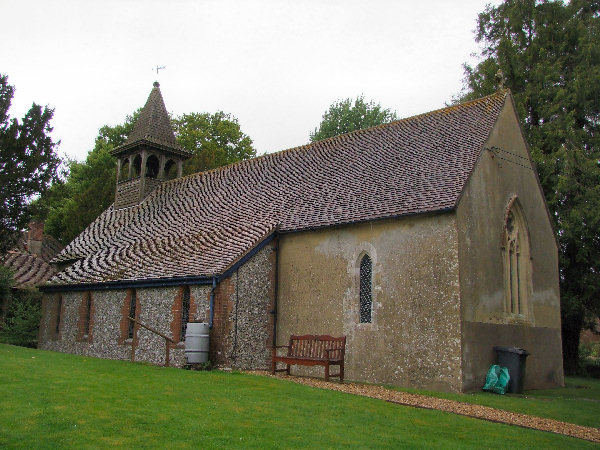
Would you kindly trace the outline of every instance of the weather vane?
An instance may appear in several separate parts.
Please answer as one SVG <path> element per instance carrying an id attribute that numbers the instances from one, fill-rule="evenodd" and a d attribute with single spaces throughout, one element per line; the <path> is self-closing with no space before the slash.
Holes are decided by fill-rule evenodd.
<path id="1" fill-rule="evenodd" d="M 156 72 L 158 75 L 159 70 L 166 69 L 166 66 L 158 66 L 157 64 L 156 68 Z"/>

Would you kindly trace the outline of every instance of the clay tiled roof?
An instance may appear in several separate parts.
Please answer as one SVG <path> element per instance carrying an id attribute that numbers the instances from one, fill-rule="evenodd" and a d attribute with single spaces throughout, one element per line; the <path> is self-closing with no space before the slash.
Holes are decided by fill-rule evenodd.
<path id="1" fill-rule="evenodd" d="M 142 110 L 135 124 L 132 132 L 129 136 L 125 144 L 112 150 L 111 154 L 115 155 L 141 143 L 153 144 L 160 147 L 175 151 L 182 154 L 192 154 L 188 150 L 184 149 L 177 143 L 163 99 L 158 82 L 155 82 L 152 90 L 145 105 Z"/>
<path id="2" fill-rule="evenodd" d="M 15 252 L 9 252 L 3 261 L 3 265 L 14 271 L 14 288 L 29 288 L 35 287 L 47 281 L 56 273 L 55 269 L 40 257 L 32 254 Z"/>
<path id="3" fill-rule="evenodd" d="M 87 283 L 114 280 L 137 280 L 186 276 L 210 276 L 220 274 L 277 228 L 281 232 L 290 232 L 455 208 L 460 195 L 509 94 L 505 91 L 478 100 L 364 130 L 357 131 L 311 144 L 163 183 L 139 205 L 116 210 L 111 206 L 63 251 L 54 261 L 78 260 L 53 278 L 52 283 Z"/>
<path id="4" fill-rule="evenodd" d="M 50 236 L 42 234 L 43 230 L 43 223 L 40 227 L 32 228 L 28 232 L 24 232 L 14 247 L 3 259 L 1 263 L 13 271 L 14 287 L 19 289 L 36 287 L 47 281 L 56 273 L 56 269 L 48 263 L 53 258 L 61 251 L 62 247 L 58 241 Z M 28 247 L 28 238 L 42 242 L 38 253 L 32 253 Z"/>

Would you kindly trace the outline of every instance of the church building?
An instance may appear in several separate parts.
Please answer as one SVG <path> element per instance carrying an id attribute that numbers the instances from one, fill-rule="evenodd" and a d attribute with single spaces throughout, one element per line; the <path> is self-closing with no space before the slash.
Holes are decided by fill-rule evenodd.
<path id="1" fill-rule="evenodd" d="M 178 366 L 185 364 L 184 343 L 187 322 L 207 322 L 210 328 L 209 359 L 214 366 L 242 369 L 269 369 L 272 346 L 286 344 L 290 335 L 321 334 L 346 337 L 345 375 L 350 380 L 459 392 L 481 389 L 488 369 L 495 360 L 494 346 L 513 346 L 527 349 L 525 389 L 563 385 L 557 241 L 531 155 L 522 133 L 511 93 L 506 90 L 476 100 L 183 177 L 182 164 L 191 154 L 177 144 L 157 82 L 126 144 L 111 151 L 117 159 L 116 201 L 52 260 L 59 270 L 45 286 L 38 347 L 44 349 L 108 358 L 166 364 L 165 336 L 169 337 L 169 365 Z M 322 376 L 322 370 L 293 366 L 292 373 Z"/>

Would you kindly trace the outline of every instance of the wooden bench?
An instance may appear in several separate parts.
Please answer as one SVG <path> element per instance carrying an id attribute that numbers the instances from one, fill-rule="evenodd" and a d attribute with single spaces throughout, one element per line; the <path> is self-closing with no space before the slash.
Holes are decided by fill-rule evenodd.
<path id="1" fill-rule="evenodd" d="M 289 344 L 285 346 L 277 346 L 272 349 L 272 365 L 271 370 L 272 374 L 285 371 L 289 376 L 290 372 L 290 365 L 303 365 L 307 366 L 322 365 L 325 367 L 325 381 L 329 381 L 329 377 L 339 377 L 341 382 L 343 382 L 344 376 L 344 361 L 346 337 L 334 337 L 326 335 L 304 335 L 300 336 L 290 336 Z M 329 367 L 332 365 L 338 365 L 340 369 L 338 374 L 329 374 Z M 287 355 L 278 355 L 276 350 L 280 348 L 287 348 Z M 284 369 L 277 369 L 277 362 L 282 362 L 288 366 Z"/>

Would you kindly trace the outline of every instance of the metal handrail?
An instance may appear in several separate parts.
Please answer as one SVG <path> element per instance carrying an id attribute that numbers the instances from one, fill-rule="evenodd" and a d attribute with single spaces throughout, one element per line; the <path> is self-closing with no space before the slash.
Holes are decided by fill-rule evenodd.
<path id="1" fill-rule="evenodd" d="M 177 344 L 177 342 L 171 338 L 156 330 L 144 324 L 135 318 L 131 317 L 128 317 L 129 320 L 135 323 L 153 333 L 165 339 L 165 367 L 169 367 L 170 352 L 170 348 L 169 343 Z M 132 339 L 131 362 L 135 362 L 135 352 L 136 334 L 134 331 Z"/>

